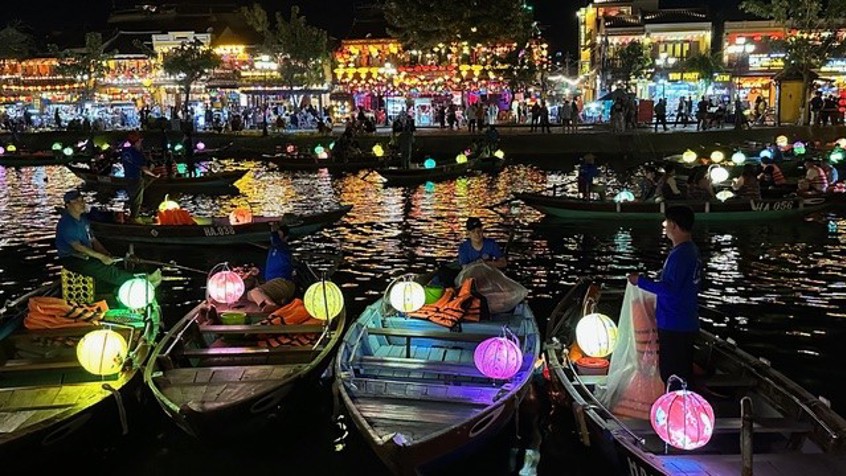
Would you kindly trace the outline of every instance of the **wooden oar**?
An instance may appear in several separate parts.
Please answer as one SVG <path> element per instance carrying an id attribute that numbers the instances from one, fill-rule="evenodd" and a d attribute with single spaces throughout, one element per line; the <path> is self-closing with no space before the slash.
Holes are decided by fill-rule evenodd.
<path id="1" fill-rule="evenodd" d="M 144 259 L 133 256 L 127 258 L 127 261 L 131 263 L 146 264 L 163 267 L 169 267 L 196 273 L 206 276 L 208 275 L 208 271 L 198 269 L 180 265 L 177 264 L 172 261 L 170 262 L 164 262 Z"/>

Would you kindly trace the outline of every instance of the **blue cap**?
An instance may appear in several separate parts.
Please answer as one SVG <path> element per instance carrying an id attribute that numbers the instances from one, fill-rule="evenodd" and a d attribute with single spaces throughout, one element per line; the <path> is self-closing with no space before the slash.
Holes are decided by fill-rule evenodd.
<path id="1" fill-rule="evenodd" d="M 75 189 L 68 191 L 64 194 L 64 203 L 68 203 L 81 197 L 82 196 L 79 190 Z"/>

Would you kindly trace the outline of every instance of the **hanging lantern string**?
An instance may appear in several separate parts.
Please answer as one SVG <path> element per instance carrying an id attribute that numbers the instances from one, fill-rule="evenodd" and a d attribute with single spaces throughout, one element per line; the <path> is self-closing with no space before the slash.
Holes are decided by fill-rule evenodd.
<path id="1" fill-rule="evenodd" d="M 328 296 L 327 292 L 326 279 L 326 273 L 324 270 L 321 274 L 321 285 L 322 283 L 321 290 L 323 295 L 323 299 L 324 309 L 327 322 L 329 319 Z"/>

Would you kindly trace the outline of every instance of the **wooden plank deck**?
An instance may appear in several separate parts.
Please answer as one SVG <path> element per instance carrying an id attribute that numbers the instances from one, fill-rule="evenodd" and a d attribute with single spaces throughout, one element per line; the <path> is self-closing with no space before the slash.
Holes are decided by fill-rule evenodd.
<path id="1" fill-rule="evenodd" d="M 829 476 L 846 474 L 846 456 L 839 456 L 823 454 L 773 454 L 755 454 L 753 460 L 753 475 L 760 476 Z M 684 456 L 659 456 L 660 460 L 669 473 L 687 476 L 719 476 L 740 474 L 741 464 L 741 455 L 686 455 Z"/>
<path id="2" fill-rule="evenodd" d="M 303 369 L 305 365 L 259 365 L 257 366 L 230 367 L 187 368 L 175 369 L 166 372 L 156 379 L 156 383 L 169 400 L 178 405 L 193 403 L 205 405 L 221 404 L 242 399 L 265 391 L 280 384 Z"/>
<path id="3" fill-rule="evenodd" d="M 390 435 L 395 432 L 401 433 L 411 441 L 418 440 L 471 418 L 486 408 L 486 406 L 452 402 L 396 399 L 390 398 L 365 397 L 356 399 L 356 407 L 374 430 L 382 436 Z"/>

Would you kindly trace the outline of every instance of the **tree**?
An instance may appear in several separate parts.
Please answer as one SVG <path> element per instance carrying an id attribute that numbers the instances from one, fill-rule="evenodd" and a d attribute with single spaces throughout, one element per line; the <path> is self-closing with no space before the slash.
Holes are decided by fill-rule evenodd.
<path id="1" fill-rule="evenodd" d="M 185 95 L 183 110 L 187 112 L 191 88 L 194 83 L 203 78 L 212 70 L 220 65 L 222 59 L 196 37 L 192 40 L 184 42 L 178 46 L 168 51 L 163 55 L 162 66 L 164 72 L 176 78 Z"/>
<path id="2" fill-rule="evenodd" d="M 612 62 L 611 73 L 613 79 L 622 81 L 628 90 L 630 82 L 633 78 L 641 77 L 652 65 L 652 61 L 648 47 L 639 41 L 635 40 L 630 42 L 621 48 L 617 50 Z"/>
<path id="3" fill-rule="evenodd" d="M 717 53 L 712 55 L 704 52 L 700 52 L 689 57 L 682 63 L 682 67 L 686 71 L 698 73 L 700 80 L 703 84 L 706 91 L 713 81 L 715 75 L 720 72 L 724 71 L 721 53 Z"/>
<path id="4" fill-rule="evenodd" d="M 0 30 L 0 60 L 7 59 L 18 59 L 27 57 L 32 49 L 33 43 L 32 36 L 27 32 L 25 27 L 19 22 L 13 21 Z"/>
<path id="5" fill-rule="evenodd" d="M 54 44 L 50 48 L 59 58 L 59 63 L 57 67 L 57 73 L 62 76 L 75 78 L 84 86 L 80 98 L 80 104 L 93 100 L 98 83 L 104 76 L 106 69 L 106 61 L 111 54 L 105 50 L 112 41 L 104 42 L 101 34 L 93 32 L 85 34 L 85 46 L 81 49 L 69 49 L 58 51 Z"/>
<path id="6" fill-rule="evenodd" d="M 514 43 L 522 46 L 531 35 L 532 25 L 532 10 L 519 0 L 473 0 L 458 2 L 451 0 L 383 0 L 382 6 L 390 35 L 399 39 L 406 47 L 428 50 L 440 44 L 448 44 L 458 41 L 466 41 L 471 44 Z"/>
<path id="7" fill-rule="evenodd" d="M 841 56 L 846 48 L 843 36 L 837 33 L 846 14 L 846 0 L 829 0 L 825 2 L 818 0 L 743 0 L 740 5 L 741 10 L 763 18 L 774 20 L 778 25 L 784 25 L 788 33 L 783 39 L 772 40 L 771 44 L 774 50 L 785 54 L 785 69 L 792 69 L 802 75 L 803 81 L 802 95 L 800 105 L 799 124 L 808 125 L 807 104 L 812 74 L 826 64 L 829 59 Z"/>
<path id="8" fill-rule="evenodd" d="M 290 88 L 292 97 L 295 86 L 307 87 L 317 84 L 325 84 L 330 57 L 328 34 L 323 30 L 308 24 L 305 17 L 299 14 L 299 7 L 293 6 L 287 21 L 280 12 L 275 14 L 275 26 L 271 25 L 266 12 L 260 5 L 255 4 L 251 7 L 243 7 L 242 12 L 250 26 L 263 36 L 261 51 L 274 59 L 278 66 L 277 70 L 284 84 Z"/>

